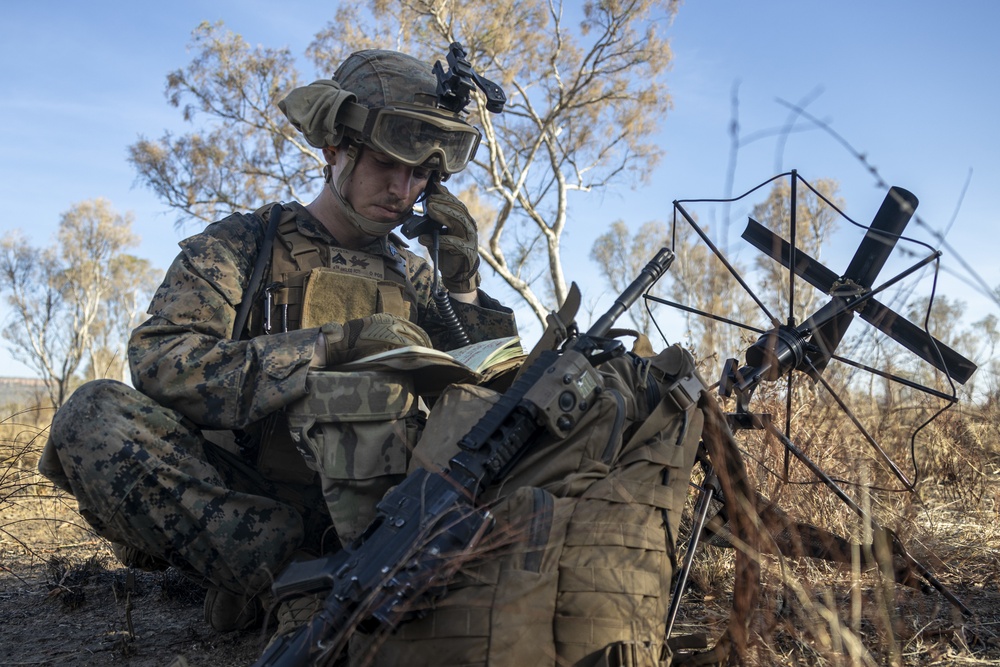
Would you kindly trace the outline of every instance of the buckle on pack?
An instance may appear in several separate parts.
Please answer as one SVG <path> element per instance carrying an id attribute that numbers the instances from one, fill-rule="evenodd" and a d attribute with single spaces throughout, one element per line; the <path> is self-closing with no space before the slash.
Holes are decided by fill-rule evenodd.
<path id="1" fill-rule="evenodd" d="M 680 411 L 685 412 L 689 410 L 695 406 L 705 388 L 705 383 L 694 369 L 690 374 L 677 380 L 674 384 L 667 388 L 666 395 Z"/>

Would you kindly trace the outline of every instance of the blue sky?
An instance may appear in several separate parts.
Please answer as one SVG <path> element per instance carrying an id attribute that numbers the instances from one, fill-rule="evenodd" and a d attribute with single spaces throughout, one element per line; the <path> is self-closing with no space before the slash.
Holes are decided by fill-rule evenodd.
<path id="1" fill-rule="evenodd" d="M 1000 285 L 1000 262 L 997 257 L 998 214 L 994 194 L 1000 182 L 1000 133 L 995 122 L 1000 106 L 1000 52 L 994 32 L 1000 18 L 1000 3 L 988 0 L 945 3 L 924 1 L 756 2 L 729 0 L 687 0 L 669 30 L 675 61 L 667 80 L 675 107 L 665 113 L 658 139 L 667 154 L 646 185 L 633 190 L 626 185 L 577 204 L 575 227 L 565 240 L 566 257 L 587 257 L 592 240 L 611 222 L 621 218 L 636 226 L 651 219 L 669 220 L 671 200 L 725 195 L 732 88 L 739 81 L 739 122 L 744 137 L 785 125 L 790 112 L 777 101 L 811 100 L 807 108 L 868 157 L 889 183 L 908 188 L 920 198 L 919 215 L 936 229 L 948 229 L 947 243 L 992 286 Z M 190 32 L 201 20 L 222 20 L 251 43 L 290 48 L 298 57 L 332 15 L 333 3 L 235 1 L 151 3 L 147 2 L 4 2 L 0 12 L 0 191 L 6 213 L 2 231 L 21 227 L 39 246 L 49 244 L 61 214 L 78 202 L 102 195 L 120 212 L 133 211 L 143 244 L 136 252 L 165 270 L 176 251 L 176 242 L 196 228 L 174 229 L 174 216 L 151 193 L 135 185 L 135 176 L 125 159 L 127 146 L 140 135 L 157 137 L 166 129 L 184 131 L 179 112 L 163 98 L 166 73 L 187 64 Z M 733 190 L 740 193 L 781 171 L 796 168 L 806 179 L 838 179 L 849 215 L 868 223 L 885 194 L 864 166 L 826 132 L 811 130 L 779 139 L 771 134 L 740 148 Z M 976 318 L 999 309 L 948 273 L 941 291 L 966 301 Z M 593 268 L 568 260 L 569 276 L 596 291 Z M 29 375 L 29 370 L 0 353 L 0 375 Z M 943 265 L 950 272 L 963 272 L 955 254 L 945 255 Z M 929 233 L 910 227 L 911 235 L 929 240 Z M 487 288 L 504 292 L 487 277 Z"/>

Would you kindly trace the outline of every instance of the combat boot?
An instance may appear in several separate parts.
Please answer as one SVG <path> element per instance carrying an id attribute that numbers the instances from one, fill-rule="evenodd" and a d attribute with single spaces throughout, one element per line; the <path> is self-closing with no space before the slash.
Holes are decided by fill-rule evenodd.
<path id="1" fill-rule="evenodd" d="M 206 594 L 204 606 L 204 620 L 215 630 L 223 633 L 256 629 L 262 625 L 266 614 L 265 610 L 266 606 L 262 603 L 260 596 L 238 595 L 217 589 L 209 589 Z"/>
<path id="2" fill-rule="evenodd" d="M 322 605 L 323 598 L 319 595 L 314 594 L 291 598 L 280 603 L 276 613 L 277 623 L 276 636 L 283 635 L 308 622 L 313 615 L 318 612 Z"/>
<path id="3" fill-rule="evenodd" d="M 116 542 L 111 542 L 110 547 L 112 552 L 118 561 L 124 566 L 150 572 L 161 571 L 168 569 L 170 565 L 167 561 L 127 544 Z"/>

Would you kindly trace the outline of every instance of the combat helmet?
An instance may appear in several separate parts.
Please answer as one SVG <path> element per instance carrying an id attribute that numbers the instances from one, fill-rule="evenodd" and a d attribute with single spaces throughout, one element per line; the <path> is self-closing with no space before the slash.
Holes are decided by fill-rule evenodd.
<path id="1" fill-rule="evenodd" d="M 328 182 L 338 204 L 349 221 L 363 233 L 373 236 L 386 235 L 408 217 L 408 211 L 396 221 L 384 222 L 372 220 L 358 213 L 342 194 L 343 186 L 351 176 L 361 146 L 367 146 L 411 167 L 424 166 L 444 177 L 462 170 L 474 156 L 480 141 L 480 132 L 462 118 L 464 113 L 441 106 L 439 78 L 431 66 L 406 54 L 387 50 L 365 50 L 353 53 L 338 67 L 331 80 L 318 81 L 305 87 L 294 90 L 278 104 L 294 126 L 301 131 L 309 143 L 318 148 L 333 146 L 344 148 L 347 162 L 336 181 L 328 177 Z"/>

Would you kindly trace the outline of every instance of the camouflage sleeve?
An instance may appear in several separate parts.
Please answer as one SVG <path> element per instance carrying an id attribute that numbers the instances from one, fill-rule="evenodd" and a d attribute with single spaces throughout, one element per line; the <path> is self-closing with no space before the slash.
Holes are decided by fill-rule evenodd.
<path id="1" fill-rule="evenodd" d="M 484 290 L 478 289 L 479 305 L 466 304 L 451 298 L 451 303 L 455 313 L 469 337 L 470 343 L 516 335 L 518 332 L 513 311 L 491 297 Z"/>
<path id="2" fill-rule="evenodd" d="M 243 341 L 231 340 L 232 327 L 264 230 L 239 216 L 233 216 L 180 243 L 182 250 L 168 270 L 149 307 L 150 318 L 132 332 L 128 352 L 134 386 L 158 402 L 178 411 L 202 427 L 224 429 L 243 428 L 305 394 L 305 378 L 319 329 L 307 329 Z"/>
<path id="3" fill-rule="evenodd" d="M 449 299 L 456 316 L 468 335 L 470 343 L 516 335 L 518 333 L 513 311 L 504 306 L 480 289 L 478 291 L 479 305 L 466 304 L 453 299 Z M 432 270 L 429 264 L 421 257 L 407 250 L 401 250 L 406 261 L 408 274 L 418 296 L 418 323 L 428 334 L 436 348 L 443 350 L 454 349 L 460 345 L 454 340 L 432 297 Z"/>

